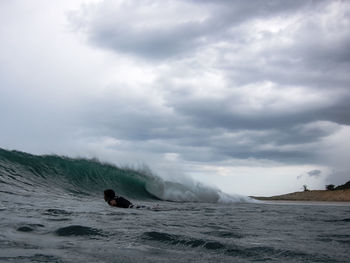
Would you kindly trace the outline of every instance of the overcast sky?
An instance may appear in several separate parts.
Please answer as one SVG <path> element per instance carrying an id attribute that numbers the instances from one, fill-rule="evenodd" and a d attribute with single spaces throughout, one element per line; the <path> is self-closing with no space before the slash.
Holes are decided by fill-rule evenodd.
<path id="1" fill-rule="evenodd" d="M 229 193 L 252 195 L 270 195 L 301 190 L 305 183 L 312 189 L 323 189 L 325 184 L 342 184 L 350 179 L 350 22 L 350 1 L 231 1 L 225 0 L 207 1 L 201 0 L 171 1 L 160 0 L 92 1 L 0 0 L 0 147 L 38 154 L 62 154 L 72 156 L 94 157 L 117 164 L 139 166 L 146 163 L 155 174 L 174 180 L 188 176 Z"/>

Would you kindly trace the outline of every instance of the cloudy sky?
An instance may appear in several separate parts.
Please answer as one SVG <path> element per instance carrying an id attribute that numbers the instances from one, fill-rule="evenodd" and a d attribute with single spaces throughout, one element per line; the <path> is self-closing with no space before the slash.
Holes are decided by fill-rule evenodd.
<path id="1" fill-rule="evenodd" d="M 36 154 L 62 154 L 72 156 L 94 157 L 121 165 L 139 166 L 146 164 L 158 175 L 175 180 L 186 176 L 219 188 L 226 192 L 250 195 L 270 195 L 301 190 L 305 183 L 312 189 L 323 189 L 325 184 L 341 184 L 350 179 L 350 38 L 350 1 L 289 1 L 167 0 L 108 0 L 92 1 L 0 0 L 0 147 L 25 151 Z"/>

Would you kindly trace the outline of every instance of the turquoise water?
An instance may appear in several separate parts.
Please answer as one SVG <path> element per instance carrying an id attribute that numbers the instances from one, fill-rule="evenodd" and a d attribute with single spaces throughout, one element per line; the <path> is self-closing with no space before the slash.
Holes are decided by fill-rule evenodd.
<path id="1" fill-rule="evenodd" d="M 350 206 L 346 203 L 319 203 L 315 204 L 299 203 L 255 203 L 246 198 L 236 197 L 223 199 L 220 191 L 199 185 L 182 185 L 178 183 L 166 182 L 150 173 L 128 169 L 121 169 L 92 160 L 73 159 L 54 156 L 35 156 L 23 153 L 0 150 L 0 262 L 257 262 L 349 262 L 350 240 Z M 131 199 L 133 203 L 148 206 L 144 209 L 121 209 L 107 206 L 103 199 L 102 191 L 106 188 L 113 188 L 120 194 Z M 183 197 L 180 203 L 178 193 Z"/>

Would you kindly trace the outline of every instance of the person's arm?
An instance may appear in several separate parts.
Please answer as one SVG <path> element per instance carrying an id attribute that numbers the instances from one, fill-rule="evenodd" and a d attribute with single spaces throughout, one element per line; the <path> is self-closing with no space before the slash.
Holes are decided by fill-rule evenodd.
<path id="1" fill-rule="evenodd" d="M 109 201 L 109 205 L 112 206 L 117 206 L 117 203 L 115 199 L 113 199 Z"/>

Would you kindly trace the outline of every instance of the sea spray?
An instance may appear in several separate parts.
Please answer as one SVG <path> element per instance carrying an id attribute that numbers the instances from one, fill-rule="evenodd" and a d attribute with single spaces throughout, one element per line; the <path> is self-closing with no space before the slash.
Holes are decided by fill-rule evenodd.
<path id="1" fill-rule="evenodd" d="M 201 183 L 197 182 L 186 181 L 186 183 L 182 183 L 167 181 L 159 177 L 154 177 L 153 180 L 147 181 L 146 186 L 147 191 L 162 200 L 181 202 L 203 202 L 214 203 L 218 202 L 223 203 L 251 202 L 254 201 L 250 198 L 245 196 L 237 195 L 229 195 L 214 187 L 208 186 Z"/>
<path id="2" fill-rule="evenodd" d="M 139 171 L 154 179 L 147 181 L 146 186 L 147 191 L 162 200 L 181 202 L 200 202 L 217 203 L 215 202 L 224 203 L 251 202 L 255 202 L 255 200 L 246 196 L 235 194 L 228 194 L 223 192 L 215 186 L 210 186 L 197 181 L 179 171 L 179 173 L 174 173 L 174 169 L 169 173 L 160 175 L 162 176 L 155 175 L 147 165 L 143 165 Z"/>

